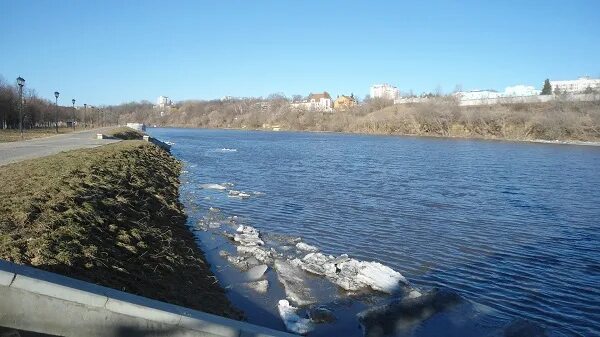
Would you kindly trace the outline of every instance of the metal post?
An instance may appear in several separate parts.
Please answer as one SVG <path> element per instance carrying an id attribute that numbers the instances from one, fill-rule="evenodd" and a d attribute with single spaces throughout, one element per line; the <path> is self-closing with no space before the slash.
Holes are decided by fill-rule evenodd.
<path id="1" fill-rule="evenodd" d="M 21 139 L 23 139 L 23 87 L 21 84 L 19 87 L 19 126 Z"/>
<path id="2" fill-rule="evenodd" d="M 17 79 L 17 83 L 19 87 L 19 126 L 21 139 L 23 139 L 23 88 L 25 81 L 26 80 L 19 76 Z"/>
<path id="3" fill-rule="evenodd" d="M 57 90 L 55 93 L 54 91 L 55 99 L 55 124 L 56 132 L 58 135 L 58 108 L 57 101 L 59 96 L 59 92 Z"/>
<path id="4" fill-rule="evenodd" d="M 84 111 L 83 120 L 84 128 L 87 128 L 86 114 L 87 110 L 87 104 L 84 103 Z"/>
<path id="5" fill-rule="evenodd" d="M 75 104 L 76 100 L 74 99 L 72 99 L 72 105 L 73 103 L 72 112 L 72 128 L 74 132 L 75 130 Z"/>

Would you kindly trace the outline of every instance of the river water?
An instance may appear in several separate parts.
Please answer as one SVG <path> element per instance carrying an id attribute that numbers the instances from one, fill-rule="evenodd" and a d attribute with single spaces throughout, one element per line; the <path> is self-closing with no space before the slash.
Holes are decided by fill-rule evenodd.
<path id="1" fill-rule="evenodd" d="M 600 147 L 470 140 L 337 134 L 188 129 L 151 129 L 149 133 L 163 140 L 174 142 L 172 153 L 184 163 L 182 198 L 193 226 L 212 206 L 228 216 L 237 216 L 266 234 L 298 237 L 328 254 L 339 255 L 345 253 L 354 258 L 379 262 L 398 271 L 419 289 L 442 287 L 454 290 L 485 313 L 486 318 L 475 325 L 479 332 L 500 327 L 515 318 L 524 318 L 543 325 L 551 336 L 600 335 Z M 211 236 L 198 232 L 198 238 L 222 284 L 230 289 L 230 298 L 243 309 L 254 304 L 258 309 L 249 311 L 249 321 L 284 330 L 271 296 L 283 296 L 275 278 L 270 278 L 275 295 L 258 296 L 237 287 L 235 278 L 216 253 L 218 247 Z M 232 183 L 236 190 L 261 193 L 245 199 L 227 197 L 226 193 L 200 188 L 202 184 Z M 321 335 L 361 335 L 349 315 L 345 320 L 352 328 L 322 328 Z M 423 322 L 421 327 L 408 335 L 427 335 L 427 324 Z"/>

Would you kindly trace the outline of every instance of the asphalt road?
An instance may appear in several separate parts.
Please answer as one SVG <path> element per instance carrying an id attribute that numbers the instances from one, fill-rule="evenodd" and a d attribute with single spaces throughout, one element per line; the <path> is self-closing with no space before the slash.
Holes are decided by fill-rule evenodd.
<path id="1" fill-rule="evenodd" d="M 117 139 L 96 139 L 97 133 L 102 133 L 114 128 L 114 127 L 101 128 L 71 133 L 48 137 L 15 142 L 0 143 L 0 166 L 28 159 L 38 158 L 55 154 L 60 152 L 83 148 L 91 148 L 120 141 Z"/>

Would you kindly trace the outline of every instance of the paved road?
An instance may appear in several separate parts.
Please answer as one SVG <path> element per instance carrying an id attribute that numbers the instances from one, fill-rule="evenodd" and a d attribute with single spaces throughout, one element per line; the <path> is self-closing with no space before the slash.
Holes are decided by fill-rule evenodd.
<path id="1" fill-rule="evenodd" d="M 82 148 L 91 148 L 111 143 L 117 142 L 120 140 L 104 139 L 102 140 L 96 139 L 96 134 L 105 132 L 115 127 L 107 127 L 92 130 L 88 130 L 48 137 L 15 142 L 0 143 L 0 166 L 19 161 L 51 155 L 64 151 L 72 150 Z"/>

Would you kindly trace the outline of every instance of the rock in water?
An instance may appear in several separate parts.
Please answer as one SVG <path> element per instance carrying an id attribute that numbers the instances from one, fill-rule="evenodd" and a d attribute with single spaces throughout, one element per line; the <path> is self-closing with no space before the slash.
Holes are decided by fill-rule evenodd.
<path id="1" fill-rule="evenodd" d="M 336 319 L 331 310 L 321 306 L 317 307 L 314 307 L 308 310 L 308 313 L 309 317 L 313 322 L 318 323 L 329 323 L 335 321 Z"/>
<path id="2" fill-rule="evenodd" d="M 261 278 L 268 268 L 269 267 L 265 264 L 261 264 L 253 267 L 249 270 L 246 272 L 245 276 L 248 281 L 255 281 Z"/>
<path id="3" fill-rule="evenodd" d="M 516 319 L 507 326 L 504 331 L 504 337 L 546 337 L 547 335 L 545 329 L 540 325 L 531 321 L 523 319 Z"/>
<path id="4" fill-rule="evenodd" d="M 278 303 L 278 310 L 281 317 L 288 331 L 302 335 L 306 334 L 312 330 L 313 326 L 310 320 L 306 318 L 302 318 L 296 314 L 297 308 L 291 306 L 287 300 L 280 300 Z"/>
<path id="5" fill-rule="evenodd" d="M 398 326 L 402 326 L 404 322 L 410 323 L 411 322 L 424 320 L 436 313 L 447 309 L 462 302 L 462 298 L 455 292 L 435 288 L 429 292 L 423 295 L 415 297 L 406 297 L 392 300 L 388 303 L 362 312 L 357 315 L 360 323 L 363 328 L 365 336 L 372 337 L 393 334 Z"/>

